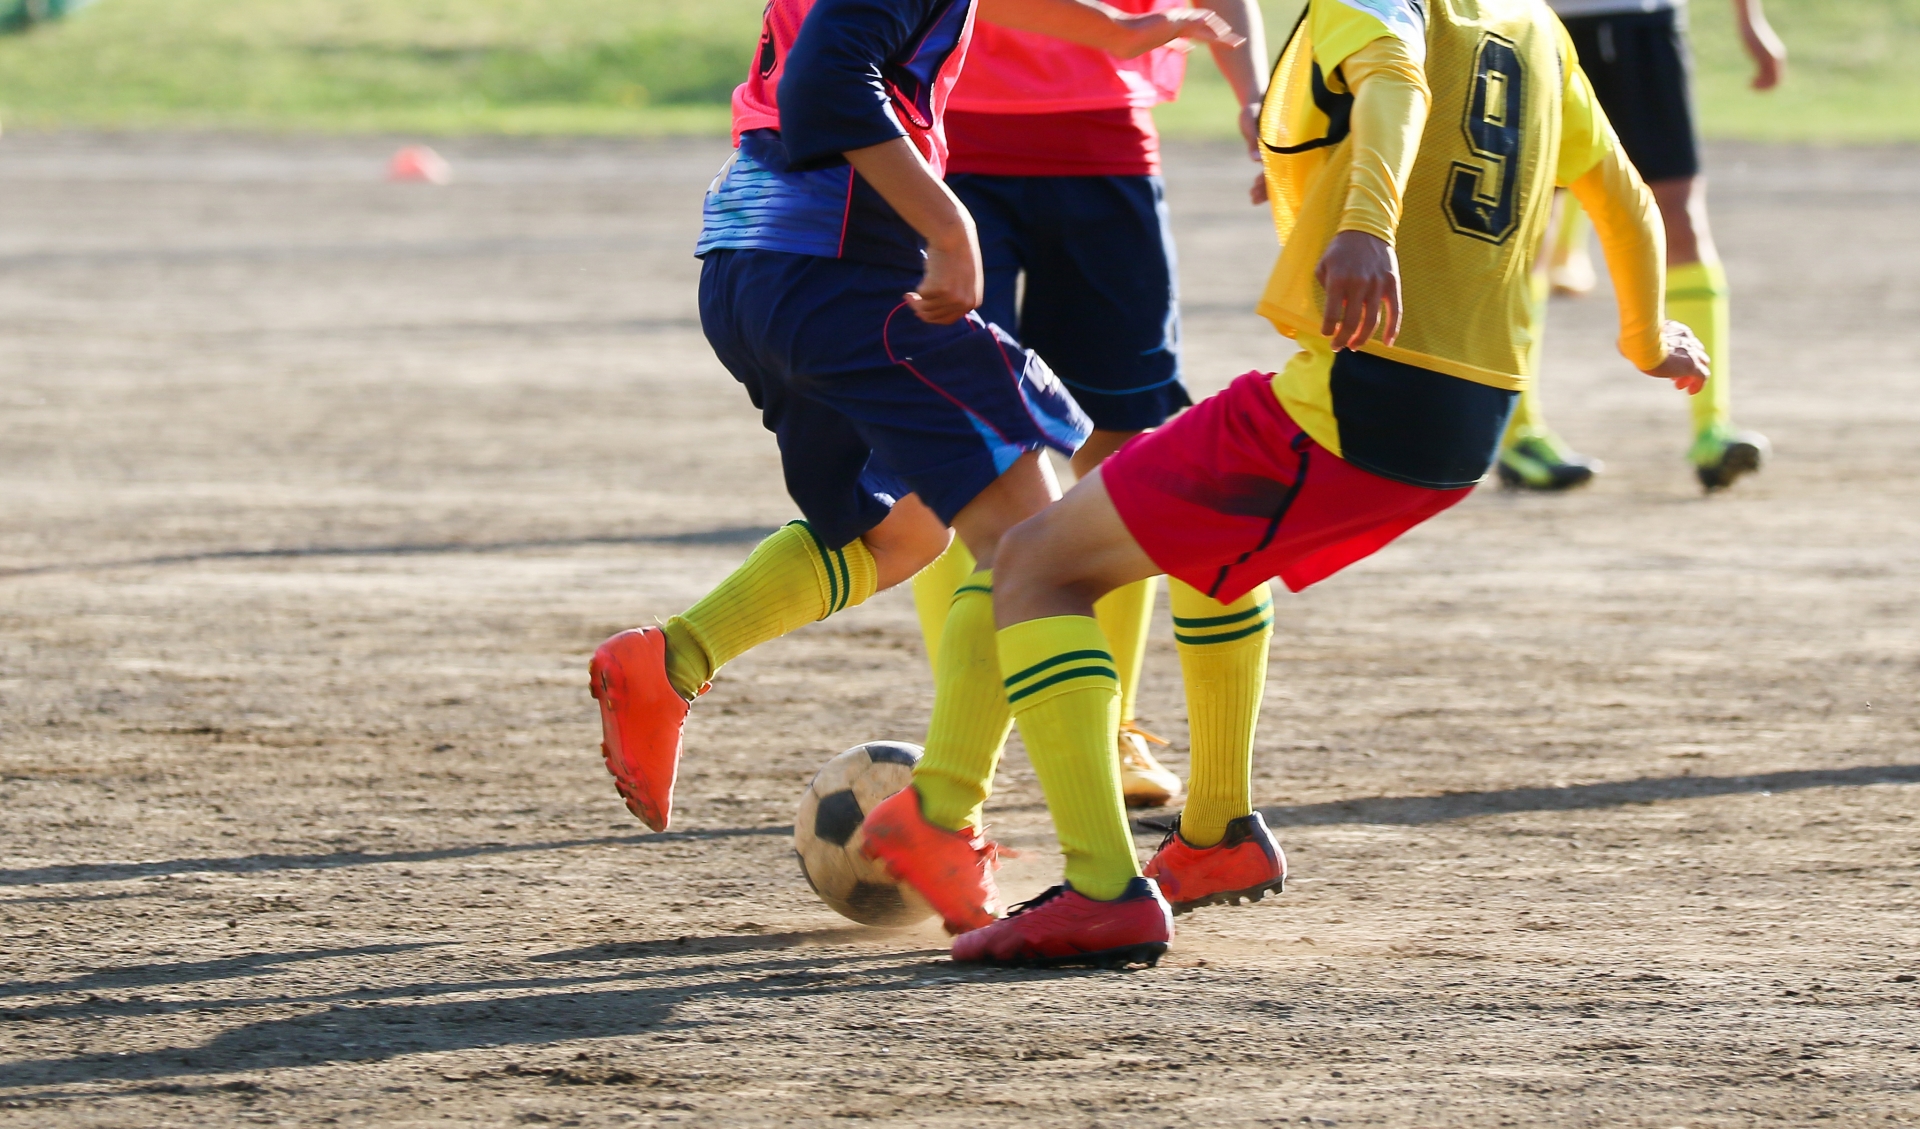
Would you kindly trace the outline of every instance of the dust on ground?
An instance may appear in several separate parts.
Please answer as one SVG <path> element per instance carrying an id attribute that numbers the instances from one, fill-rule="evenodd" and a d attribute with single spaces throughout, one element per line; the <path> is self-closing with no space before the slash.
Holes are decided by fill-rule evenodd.
<path id="1" fill-rule="evenodd" d="M 1644 1126 L 1899 1125 L 1920 1120 L 1919 856 L 1920 616 L 1920 152 L 1722 148 L 1713 152 L 1715 222 L 1736 288 L 1738 414 L 1778 445 L 1765 474 L 1709 499 L 1689 480 L 1685 404 L 1615 357 L 1608 298 L 1555 303 L 1545 392 L 1553 420 L 1608 471 L 1584 493 L 1544 498 L 1487 490 L 1382 554 L 1280 607 L 1255 794 L 1290 850 L 1296 877 L 1282 899 L 1191 915 L 1158 970 L 1128 973 L 978 971 L 949 964 L 938 932 L 874 933 L 842 922 L 810 895 L 789 854 L 791 807 L 815 766 L 859 739 L 920 737 L 931 692 L 907 596 L 896 592 L 737 661 L 695 712 L 674 832 L 649 836 L 623 812 L 599 763 L 584 661 L 606 633 L 679 610 L 789 516 L 771 440 L 699 335 L 691 243 L 715 144 L 476 142 L 448 146 L 459 181 L 443 190 L 381 183 L 381 141 L 29 135 L 0 142 L 0 917 L 0 1123 L 26 1126 L 659 1124 Z M 1243 198 L 1251 170 L 1231 148 L 1176 148 L 1169 154 L 1194 384 L 1206 391 L 1285 352 L 1249 309 L 1271 259 L 1271 232 Z M 1027 855 L 1003 876 L 1019 898 L 1057 875 L 1043 803 L 1017 745 L 992 810 L 999 835 Z M 1164 622 L 1151 649 L 1144 718 L 1185 748 L 1176 664 Z"/>

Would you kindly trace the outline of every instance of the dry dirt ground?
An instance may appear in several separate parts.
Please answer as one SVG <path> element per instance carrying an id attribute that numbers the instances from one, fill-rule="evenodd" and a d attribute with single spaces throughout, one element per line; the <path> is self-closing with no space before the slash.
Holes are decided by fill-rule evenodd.
<path id="1" fill-rule="evenodd" d="M 790 513 L 769 439 L 698 333 L 690 246 L 714 144 L 453 144 L 458 183 L 440 190 L 382 183 L 382 141 L 9 136 L 0 157 L 0 1124 L 25 1126 L 666 1124 L 1639 1126 L 1888 1125 L 1920 1122 L 1920 700 L 1920 211 L 1920 151 L 1716 149 L 1715 216 L 1738 294 L 1740 416 L 1778 444 L 1763 476 L 1704 499 L 1684 467 L 1685 405 L 1614 357 L 1606 297 L 1555 305 L 1547 394 L 1557 422 L 1609 471 L 1585 493 L 1543 498 L 1487 491 L 1350 572 L 1281 605 L 1256 789 L 1298 876 L 1282 899 L 1185 918 L 1174 951 L 1155 971 L 1030 973 L 956 968 L 932 929 L 884 934 L 847 925 L 812 898 L 788 852 L 792 805 L 816 765 L 858 739 L 920 737 L 931 691 L 907 597 L 898 592 L 737 661 L 695 713 L 675 832 L 648 836 L 622 810 L 599 763 L 584 662 L 604 634 L 680 609 Z M 1286 351 L 1248 309 L 1271 256 L 1271 232 L 1242 200 L 1250 169 L 1229 149 L 1171 152 L 1194 382 L 1205 391 Z M 1033 776 L 1016 744 L 993 809 L 999 835 L 1028 854 L 1004 875 L 1016 898 L 1052 882 L 1058 864 Z M 1185 754 L 1175 659 L 1164 624 L 1151 651 L 1144 715 Z"/>

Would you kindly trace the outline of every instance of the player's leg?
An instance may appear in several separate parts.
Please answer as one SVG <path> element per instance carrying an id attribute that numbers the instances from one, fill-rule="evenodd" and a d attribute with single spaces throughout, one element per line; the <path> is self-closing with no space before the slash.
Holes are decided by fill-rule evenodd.
<path id="1" fill-rule="evenodd" d="M 1027 178 L 956 173 L 948 175 L 947 182 L 974 219 L 985 274 L 983 303 L 978 312 L 983 319 L 1018 338 L 1018 298 L 1026 235 L 1021 206 L 1026 194 Z M 964 541 L 956 538 L 945 553 L 913 579 L 913 595 L 929 665 L 936 662 L 944 629 L 955 593 L 978 568 Z"/>
<path id="2" fill-rule="evenodd" d="M 978 566 L 955 590 L 940 634 L 935 673 L 935 704 L 914 786 L 878 805 L 865 820 L 865 850 L 901 879 L 922 889 L 952 931 L 988 922 L 999 907 L 992 879 L 993 850 L 983 837 L 981 813 L 1011 723 L 994 647 L 992 600 L 995 558 L 1003 532 L 1047 506 L 1059 493 L 1041 448 L 1070 451 L 1083 441 L 1090 425 L 1043 362 L 1001 332 L 975 319 L 954 327 L 931 327 L 910 318 L 891 318 L 885 336 L 888 357 L 909 358 L 862 380 L 846 375 L 842 383 L 872 385 L 837 402 L 854 417 L 879 456 L 953 529 Z"/>
<path id="3" fill-rule="evenodd" d="M 1117 725 L 1117 679 L 1091 615 L 1092 602 L 1109 590 L 1157 569 L 1224 605 L 1188 620 L 1266 619 L 1241 603 L 1272 575 L 1296 590 L 1326 578 L 1462 499 L 1495 458 L 1512 396 L 1380 359 L 1343 371 L 1327 343 L 1304 341 L 1285 378 L 1254 373 L 1125 449 L 1053 507 L 1013 531 L 1004 545 L 996 608 L 1008 695 L 1068 855 L 1068 882 L 1002 921 L 956 939 L 955 958 L 1015 964 L 1052 960 L 1088 947 L 1095 927 L 1114 945 L 1147 944 L 1158 927 L 1147 912 L 1117 787 L 1100 773 L 1104 741 Z M 1395 428 L 1447 417 L 1456 435 L 1412 458 L 1393 473 L 1446 472 L 1449 486 L 1421 486 L 1366 471 L 1316 442 L 1282 404 L 1281 391 L 1325 387 L 1336 376 L 1359 409 L 1378 400 L 1386 415 L 1357 418 L 1355 436 L 1369 455 L 1408 448 Z M 1250 809 L 1211 848 L 1170 842 L 1153 865 L 1194 904 L 1264 888 L 1246 880 L 1240 864 L 1257 861 L 1268 884 L 1284 880 L 1284 858 Z M 1245 734 L 1225 726 L 1206 756 L 1244 777 L 1256 701 L 1239 711 Z M 1240 684 L 1251 701 L 1258 678 L 1249 669 Z M 1222 807 L 1251 806 L 1235 788 Z M 1226 623 L 1207 623 L 1195 631 L 1232 633 Z M 1232 854 L 1234 867 L 1212 866 Z"/>
<path id="4" fill-rule="evenodd" d="M 1574 452 L 1548 426 L 1539 400 L 1550 292 L 1548 261 L 1543 257 L 1531 275 L 1530 312 L 1532 332 L 1528 364 L 1532 378 L 1520 393 L 1503 439 L 1496 470 L 1502 484 L 1508 488 L 1559 491 L 1585 484 L 1603 469 L 1598 461 Z M 1578 208 L 1570 193 L 1556 192 L 1555 210 L 1547 238 L 1551 244 L 1558 226 L 1568 222 L 1569 208 Z"/>
<path id="5" fill-rule="evenodd" d="M 1135 435 L 1161 424 L 1192 402 L 1181 375 L 1176 258 L 1162 180 L 1156 176 L 1035 177 L 1030 193 L 1029 269 L 1021 319 L 1023 341 L 1049 360 L 1095 424 L 1095 431 L 1071 460 L 1076 477 L 1085 477 Z M 1110 644 L 1121 686 L 1120 727 L 1115 750 L 1128 807 L 1149 807 L 1169 804 L 1182 790 L 1180 778 L 1153 758 L 1149 744 L 1166 744 L 1136 723 L 1136 708 L 1159 579 L 1152 576 L 1111 592 L 1096 605 L 1095 615 Z"/>
<path id="6" fill-rule="evenodd" d="M 1107 641 L 1092 613 L 1095 599 L 1160 571 L 1130 536 L 1107 499 L 1097 470 L 1062 501 L 1011 533 L 1001 548 L 1006 569 L 996 601 L 999 665 L 1066 858 L 1065 883 L 1017 909 L 1012 916 L 965 934 L 954 943 L 954 959 L 1014 963 L 1155 961 L 1171 939 L 1171 911 L 1156 887 L 1139 873 L 1112 748 L 1118 730 L 1120 687 Z"/>
<path id="7" fill-rule="evenodd" d="M 804 516 L 770 535 L 715 589 L 664 625 L 622 632 L 600 645 L 590 665 L 591 689 L 601 708 L 604 759 L 631 811 L 656 831 L 667 827 L 687 708 L 725 663 L 755 646 L 863 602 L 878 591 L 912 576 L 944 549 L 949 535 L 944 521 L 880 468 L 853 422 L 829 405 L 794 389 L 791 366 L 757 346 L 767 329 L 816 316 L 805 299 L 833 292 L 838 282 L 828 259 L 722 251 L 709 258 L 702 276 L 703 321 L 716 351 L 762 409 L 763 422 L 778 438 L 788 490 Z"/>
<path id="8" fill-rule="evenodd" d="M 1760 433 L 1737 428 L 1731 416 L 1731 379 L 1730 302 L 1727 281 L 1707 221 L 1705 177 L 1695 175 L 1654 181 L 1648 184 L 1661 211 L 1667 235 L 1668 259 L 1666 306 L 1668 316 L 1687 325 L 1702 342 L 1711 357 L 1712 375 L 1702 393 L 1689 398 L 1694 436 L 1688 455 L 1703 486 L 1710 490 L 1726 487 L 1743 475 L 1759 469 L 1771 446 Z"/>
<path id="9" fill-rule="evenodd" d="M 1706 223 L 1705 193 L 1691 85 L 1691 56 L 1676 10 L 1668 10 L 1563 20 L 1595 92 L 1626 152 L 1654 194 L 1665 224 L 1668 253 L 1667 315 L 1691 327 L 1711 354 L 1713 374 L 1705 390 L 1690 399 L 1695 435 L 1688 456 L 1707 489 L 1723 487 L 1758 467 L 1770 449 L 1764 436 L 1737 428 L 1730 418 L 1731 364 L 1726 281 Z"/>

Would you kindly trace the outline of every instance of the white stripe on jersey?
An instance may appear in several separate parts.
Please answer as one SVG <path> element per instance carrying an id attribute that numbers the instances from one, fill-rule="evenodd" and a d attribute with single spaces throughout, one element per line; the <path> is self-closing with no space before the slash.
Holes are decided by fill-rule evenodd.
<path id="1" fill-rule="evenodd" d="M 1416 64 L 1424 64 L 1426 52 L 1426 23 L 1424 13 L 1416 0 L 1340 0 L 1347 6 L 1375 17 L 1399 38 Z"/>
<path id="2" fill-rule="evenodd" d="M 1650 12 L 1683 7 L 1687 0 L 1547 0 L 1550 7 L 1561 17 L 1585 17 Z"/>

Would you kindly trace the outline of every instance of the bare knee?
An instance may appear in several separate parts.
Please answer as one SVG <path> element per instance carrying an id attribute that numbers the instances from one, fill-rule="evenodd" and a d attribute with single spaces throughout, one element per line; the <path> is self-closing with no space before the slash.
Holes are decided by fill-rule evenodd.
<path id="1" fill-rule="evenodd" d="M 1680 265 L 1713 257 L 1714 250 L 1707 222 L 1705 180 L 1697 176 L 1654 181 L 1649 186 L 1661 213 L 1666 236 L 1669 264 Z"/>
<path id="2" fill-rule="evenodd" d="M 910 495 L 899 500 L 885 520 L 861 538 L 876 561 L 877 590 L 886 590 L 914 576 L 945 552 L 952 539 L 952 531 L 915 496 Z"/>
<path id="3" fill-rule="evenodd" d="M 1062 551 L 1061 522 L 1053 519 L 1057 511 L 1047 510 L 1014 526 L 1001 537 L 994 573 L 994 601 L 997 621 L 1003 626 L 1035 618 L 1078 614 L 1091 615 L 1093 602 L 1106 592 L 1102 581 L 1085 575 L 1074 569 L 1070 554 Z"/>

